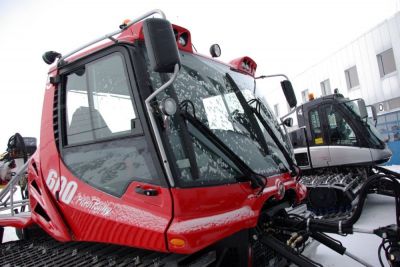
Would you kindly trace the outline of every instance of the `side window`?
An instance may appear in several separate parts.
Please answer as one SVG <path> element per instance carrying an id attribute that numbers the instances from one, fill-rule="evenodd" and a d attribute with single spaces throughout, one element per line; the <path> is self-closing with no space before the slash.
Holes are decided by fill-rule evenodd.
<path id="1" fill-rule="evenodd" d="M 64 146 L 62 150 L 63 160 L 67 167 L 76 177 L 101 190 L 116 196 L 121 196 L 133 180 L 155 183 L 152 179 L 158 175 L 136 111 L 127 73 L 125 61 L 122 53 L 116 52 L 86 64 L 65 75 L 63 79 L 64 83 L 65 102 L 64 123 Z"/>
<path id="2" fill-rule="evenodd" d="M 131 133 L 132 126 L 137 118 L 133 107 L 126 73 L 122 56 L 116 53 L 109 56 L 87 64 L 76 70 L 66 77 L 66 112 L 67 144 L 70 145 L 93 141 L 101 139 L 113 137 L 119 135 Z"/>
<path id="3" fill-rule="evenodd" d="M 340 145 L 357 146 L 358 144 L 356 136 L 354 131 L 350 125 L 339 110 L 335 109 L 333 105 L 329 105 L 324 108 L 327 118 L 329 134 L 330 144 L 333 145 Z"/>
<path id="4" fill-rule="evenodd" d="M 315 145 L 323 145 L 326 143 L 323 136 L 323 130 L 321 125 L 320 118 L 319 114 L 318 109 L 314 109 L 309 112 L 310 125 L 312 142 Z"/>

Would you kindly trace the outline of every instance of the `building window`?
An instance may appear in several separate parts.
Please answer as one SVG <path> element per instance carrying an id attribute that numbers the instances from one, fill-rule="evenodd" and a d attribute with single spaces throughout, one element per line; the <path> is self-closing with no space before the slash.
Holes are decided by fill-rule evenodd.
<path id="1" fill-rule="evenodd" d="M 320 83 L 321 87 L 321 92 L 323 96 L 328 95 L 332 94 L 331 93 L 331 88 L 329 79 L 327 79 L 325 80 Z"/>
<path id="2" fill-rule="evenodd" d="M 274 107 L 274 111 L 276 116 L 279 117 L 280 113 L 279 115 L 279 104 L 275 104 Z"/>
<path id="3" fill-rule="evenodd" d="M 307 88 L 305 91 L 304 89 L 301 93 L 302 98 L 302 102 L 305 103 L 308 101 L 308 97 L 309 91 Z"/>
<path id="4" fill-rule="evenodd" d="M 350 68 L 346 70 L 345 69 L 345 74 L 346 78 L 347 88 L 350 89 L 355 87 L 359 85 L 359 80 L 357 71 L 357 67 L 355 66 L 354 66 Z"/>
<path id="5" fill-rule="evenodd" d="M 391 48 L 377 55 L 378 66 L 379 68 L 380 73 L 380 77 L 384 77 L 384 76 L 393 72 L 396 71 L 396 66 L 393 51 L 393 49 Z"/>

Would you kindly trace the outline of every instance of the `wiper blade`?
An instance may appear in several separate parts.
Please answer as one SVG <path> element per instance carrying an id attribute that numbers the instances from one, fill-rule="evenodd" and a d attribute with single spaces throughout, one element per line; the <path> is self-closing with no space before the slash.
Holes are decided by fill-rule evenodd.
<path id="1" fill-rule="evenodd" d="M 245 113 L 249 113 L 256 114 L 258 118 L 261 122 L 263 126 L 267 131 L 283 154 L 285 158 L 288 162 L 292 171 L 297 174 L 295 170 L 293 160 L 281 143 L 272 130 L 261 115 L 257 110 L 251 107 L 244 97 L 242 93 L 237 85 L 231 76 L 227 72 L 226 74 L 227 79 L 233 88 L 245 112 Z M 268 151 L 268 145 L 265 139 L 262 131 L 259 126 L 255 117 L 249 115 L 250 121 L 255 131 L 256 136 L 257 136 L 259 141 L 266 151 Z"/>
<path id="2" fill-rule="evenodd" d="M 199 119 L 184 111 L 179 114 L 192 125 L 225 155 L 226 155 L 229 160 L 233 162 L 242 173 L 243 175 L 236 177 L 238 181 L 246 181 L 250 180 L 254 188 L 258 188 L 264 184 L 261 180 L 258 174 L 257 174 L 224 143 L 202 122 Z"/>
<path id="3" fill-rule="evenodd" d="M 226 73 L 226 76 L 227 80 L 232 88 L 238 99 L 243 109 L 245 114 L 249 114 L 248 116 L 250 129 L 247 130 L 254 135 L 254 138 L 256 142 L 258 142 L 261 147 L 264 151 L 266 155 L 270 153 L 267 152 L 269 151 L 268 146 L 266 140 L 265 140 L 261 129 L 260 129 L 255 117 L 254 117 L 250 115 L 251 111 L 251 107 L 250 107 L 238 86 L 233 79 L 229 73 Z"/>
<path id="4" fill-rule="evenodd" d="M 279 149 L 283 154 L 285 158 L 289 164 L 292 171 L 296 173 L 297 173 L 297 171 L 294 167 L 295 165 L 293 160 L 286 148 L 284 148 L 284 147 L 278 138 L 274 133 L 272 129 L 271 129 L 266 121 L 257 108 L 257 106 L 256 104 L 256 108 L 251 108 L 252 111 L 257 117 L 265 129 L 272 138 L 278 147 Z M 259 100 L 258 99 L 254 101 L 257 101 L 259 104 Z M 255 100 L 251 100 L 249 101 L 253 101 Z"/>

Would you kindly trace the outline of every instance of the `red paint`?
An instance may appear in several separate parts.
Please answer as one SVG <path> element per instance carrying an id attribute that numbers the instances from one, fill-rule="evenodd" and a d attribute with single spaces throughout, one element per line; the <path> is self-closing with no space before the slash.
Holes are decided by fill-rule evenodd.
<path id="1" fill-rule="evenodd" d="M 17 216 L 0 220 L 0 225 L 7 226 L 25 227 L 33 222 L 39 225 L 54 238 L 61 241 L 68 241 L 72 240 L 109 243 L 149 249 L 158 251 L 180 253 L 193 253 L 239 231 L 256 226 L 260 211 L 266 201 L 271 198 L 281 199 L 284 195 L 279 195 L 277 185 L 282 182 L 286 190 L 295 190 L 297 201 L 303 200 L 306 193 L 288 173 L 268 178 L 266 189 L 260 194 L 259 189 L 253 190 L 249 183 L 238 183 L 226 185 L 190 188 L 170 188 L 135 182 L 131 183 L 122 197 L 114 197 L 87 184 L 73 175 L 61 160 L 54 137 L 53 124 L 53 106 L 55 87 L 48 82 L 45 92 L 41 126 L 40 145 L 30 164 L 28 177 L 30 201 L 32 209 L 31 216 Z M 69 182 L 77 185 L 77 190 L 68 204 L 56 197 L 56 190 L 51 191 L 46 182 L 49 177 L 54 181 L 60 182 L 62 175 Z M 143 39 L 142 22 L 131 26 L 116 38 L 120 41 L 131 43 L 139 39 Z M 254 76 L 257 64 L 247 56 L 231 62 L 231 66 Z M 184 48 L 179 43 L 178 48 L 193 53 L 190 31 L 173 24 L 178 41 L 181 35 L 187 35 L 187 44 Z M 109 41 L 71 56 L 67 61 L 72 61 L 114 44 Z M 137 186 L 158 191 L 156 196 L 144 196 L 134 191 Z M 248 62 L 251 71 L 242 69 L 241 65 L 243 61 Z M 41 215 L 38 211 L 39 204 L 49 217 Z M 57 69 L 53 66 L 49 76 L 57 76 Z M 174 238 L 176 246 L 169 242 Z"/>
<path id="2" fill-rule="evenodd" d="M 0 226 L 5 227 L 5 226 L 9 226 L 18 228 L 22 228 L 29 227 L 33 222 L 30 214 L 15 214 L 15 216 L 5 217 L 1 218 L 0 222 Z"/>
<path id="3" fill-rule="evenodd" d="M 249 57 L 245 56 L 245 57 L 238 58 L 231 61 L 230 64 L 231 65 L 236 69 L 240 71 L 252 75 L 250 76 L 254 76 L 257 68 L 257 65 L 255 61 Z"/>

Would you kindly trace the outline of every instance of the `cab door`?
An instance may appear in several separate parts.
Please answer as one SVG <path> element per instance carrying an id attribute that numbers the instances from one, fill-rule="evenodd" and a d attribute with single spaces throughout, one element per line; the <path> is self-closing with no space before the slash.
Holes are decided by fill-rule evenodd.
<path id="1" fill-rule="evenodd" d="M 329 143 L 329 151 L 331 159 L 330 164 L 332 166 L 348 165 L 368 162 L 371 161 L 371 156 L 369 148 L 362 147 L 362 139 L 360 139 L 360 135 L 356 126 L 349 116 L 346 116 L 346 114 L 339 106 L 332 103 L 333 104 L 328 104 L 321 107 L 324 117 L 326 127 L 327 139 Z"/>
<path id="2" fill-rule="evenodd" d="M 123 46 L 116 46 L 66 66 L 61 72 L 60 116 L 62 141 L 60 145 L 61 156 L 60 173 L 54 173 L 48 184 L 73 235 L 76 240 L 111 243 L 151 249 L 153 250 L 166 251 L 165 232 L 172 215 L 171 196 L 157 157 L 154 145 L 149 136 L 133 73 L 129 50 Z"/>
<path id="3" fill-rule="evenodd" d="M 305 114 L 307 123 L 306 127 L 308 127 L 308 133 L 310 133 L 308 137 L 308 141 L 310 146 L 310 156 L 313 169 L 314 168 L 324 167 L 329 166 L 331 161 L 331 157 L 329 147 L 329 143 L 327 135 L 326 122 L 323 111 L 324 106 L 318 105 L 313 108 L 309 109 Z"/>

